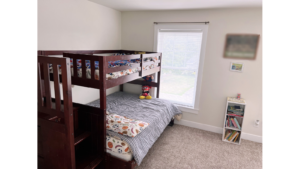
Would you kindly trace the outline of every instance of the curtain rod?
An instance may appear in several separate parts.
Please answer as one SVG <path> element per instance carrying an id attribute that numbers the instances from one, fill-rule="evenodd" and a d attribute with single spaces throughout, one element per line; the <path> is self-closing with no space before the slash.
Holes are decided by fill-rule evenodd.
<path id="1" fill-rule="evenodd" d="M 209 21 L 204 21 L 206 22 L 154 22 L 154 24 L 165 23 L 202 23 L 209 24 Z"/>

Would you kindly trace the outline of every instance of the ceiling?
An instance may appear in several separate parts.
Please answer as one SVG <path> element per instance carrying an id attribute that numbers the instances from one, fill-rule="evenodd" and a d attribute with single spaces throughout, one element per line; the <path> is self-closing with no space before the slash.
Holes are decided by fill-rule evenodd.
<path id="1" fill-rule="evenodd" d="M 194 9 L 217 8 L 226 8 L 249 7 L 262 7 L 262 0 L 88 0 L 97 3 L 101 5 L 121 11 L 130 11 L 153 10 L 181 10 Z"/>

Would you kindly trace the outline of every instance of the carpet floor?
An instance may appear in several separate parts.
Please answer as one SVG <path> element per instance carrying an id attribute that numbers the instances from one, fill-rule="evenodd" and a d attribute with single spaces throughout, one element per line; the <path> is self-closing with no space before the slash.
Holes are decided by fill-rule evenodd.
<path id="1" fill-rule="evenodd" d="M 222 135 L 220 134 L 179 125 L 175 125 L 172 127 L 168 126 L 146 155 L 140 166 L 136 167 L 136 169 L 262 169 L 262 144 L 246 140 L 242 140 L 241 145 L 237 145 L 221 141 Z"/>

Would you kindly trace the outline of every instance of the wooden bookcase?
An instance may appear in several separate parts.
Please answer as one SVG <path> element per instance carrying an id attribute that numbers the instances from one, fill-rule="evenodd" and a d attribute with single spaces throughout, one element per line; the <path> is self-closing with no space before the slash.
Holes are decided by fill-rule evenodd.
<path id="1" fill-rule="evenodd" d="M 245 117 L 246 107 L 246 101 L 243 99 L 238 99 L 231 97 L 227 97 L 227 101 L 226 104 L 224 122 L 223 127 L 223 131 L 222 140 L 226 142 L 235 144 L 240 145 L 243 126 L 243 122 Z M 227 133 L 227 131 L 235 132 L 233 131 L 239 132 L 239 135 L 238 135 L 236 140 L 234 139 L 232 141 L 228 141 L 225 137 Z M 228 127 L 228 123 L 227 119 L 231 120 L 229 119 L 231 118 L 236 118 L 236 119 L 240 126 L 240 129 L 235 127 L 229 126 Z M 239 117 L 230 115 L 228 114 L 233 114 L 242 115 L 242 117 Z M 236 141 L 234 142 L 233 142 L 234 140 Z M 238 107 L 240 108 L 237 108 Z"/>

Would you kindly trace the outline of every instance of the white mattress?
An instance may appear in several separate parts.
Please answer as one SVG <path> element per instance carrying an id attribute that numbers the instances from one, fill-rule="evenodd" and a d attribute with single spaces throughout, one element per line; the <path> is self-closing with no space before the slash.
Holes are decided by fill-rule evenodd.
<path id="1" fill-rule="evenodd" d="M 128 161 L 132 160 L 132 156 L 133 158 L 132 153 L 133 152 L 125 153 L 118 153 L 111 151 L 107 150 L 106 152 L 110 154 L 115 157 L 119 158 L 123 160 Z"/>

